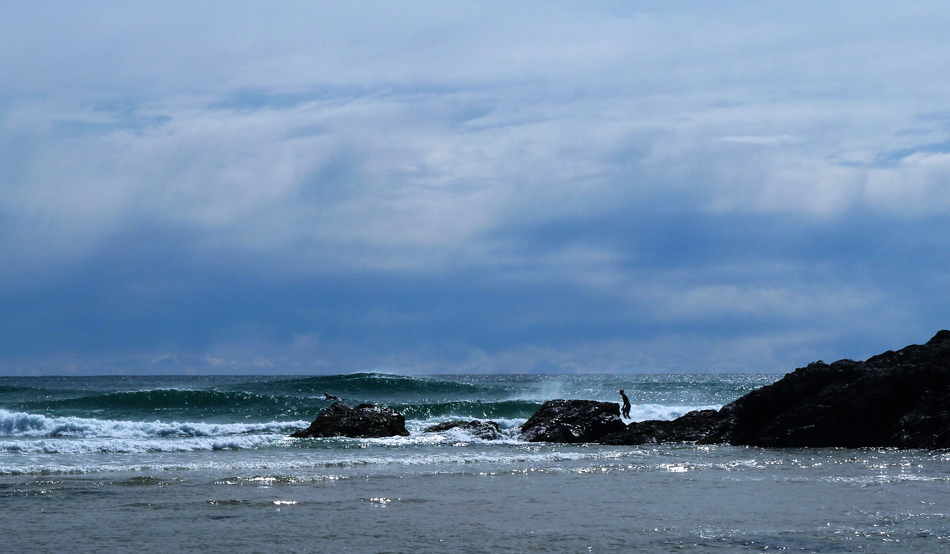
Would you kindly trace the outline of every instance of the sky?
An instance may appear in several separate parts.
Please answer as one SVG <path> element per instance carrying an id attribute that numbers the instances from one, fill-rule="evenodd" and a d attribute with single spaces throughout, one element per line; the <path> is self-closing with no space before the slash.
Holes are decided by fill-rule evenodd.
<path id="1" fill-rule="evenodd" d="M 814 1 L 381 2 L 24 2 L 0 1 L 0 375 L 433 373 L 783 373 L 817 360 L 858 359 L 926 340 L 950 324 L 950 4 L 943 2 Z"/>

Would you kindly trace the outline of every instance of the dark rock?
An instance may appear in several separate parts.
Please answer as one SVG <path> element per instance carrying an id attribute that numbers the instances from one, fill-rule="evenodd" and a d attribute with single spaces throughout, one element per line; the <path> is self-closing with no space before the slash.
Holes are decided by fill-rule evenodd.
<path id="1" fill-rule="evenodd" d="M 404 416 L 389 408 L 367 404 L 361 404 L 354 408 L 341 401 L 335 403 L 321 411 L 308 428 L 294 432 L 291 436 L 296 438 L 327 437 L 374 438 L 394 436 L 406 436 L 410 434 L 406 428 Z"/>
<path id="2" fill-rule="evenodd" d="M 604 436 L 596 442 L 603 444 L 614 445 L 635 445 L 661 443 L 690 442 L 700 441 L 717 432 L 723 423 L 723 419 L 716 410 L 702 410 L 690 412 L 672 421 L 651 420 L 631 423 L 622 431 Z"/>
<path id="3" fill-rule="evenodd" d="M 842 360 L 829 364 L 819 361 L 798 369 L 774 383 L 751 392 L 718 410 L 693 411 L 673 421 L 644 421 L 604 433 L 598 432 L 616 413 L 616 405 L 611 403 L 557 400 L 546 403 L 522 428 L 526 439 L 559 442 L 597 441 L 606 444 L 632 445 L 675 442 L 719 443 L 768 447 L 855 447 L 950 448 L 950 331 L 942 330 L 924 345 L 912 345 L 895 352 L 889 351 L 862 362 Z"/>
<path id="4" fill-rule="evenodd" d="M 619 407 L 616 403 L 587 400 L 572 400 L 559 399 L 545 402 L 540 409 L 520 427 L 522 439 L 531 442 L 549 442 L 570 443 L 593 442 L 607 435 L 625 430 L 625 426 L 620 418 Z"/>
<path id="5" fill-rule="evenodd" d="M 738 445 L 786 447 L 863 447 L 950 448 L 950 331 L 941 331 L 924 345 L 911 345 L 897 352 L 889 351 L 862 362 L 843 360 L 829 364 L 817 362 L 796 370 L 775 383 L 752 392 L 721 409 L 720 414 L 725 423 L 702 442 L 726 442 Z"/>
<path id="6" fill-rule="evenodd" d="M 491 421 L 472 420 L 472 421 L 455 420 L 437 424 L 426 428 L 423 432 L 443 432 L 451 429 L 458 428 L 463 430 L 479 439 L 486 440 L 494 440 L 500 437 L 500 428 L 497 422 Z"/>

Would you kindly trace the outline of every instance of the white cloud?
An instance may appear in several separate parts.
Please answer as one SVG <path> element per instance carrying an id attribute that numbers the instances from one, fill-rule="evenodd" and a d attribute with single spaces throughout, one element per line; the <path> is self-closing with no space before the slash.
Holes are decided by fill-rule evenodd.
<path id="1" fill-rule="evenodd" d="M 723 142 L 729 142 L 742 144 L 763 145 L 792 145 L 801 144 L 804 140 L 788 135 L 764 136 L 748 135 L 742 136 L 727 136 L 720 139 Z"/>
<path id="2" fill-rule="evenodd" d="M 841 313 L 854 313 L 872 309 L 882 301 L 881 294 L 861 289 L 853 285 L 840 285 L 836 287 L 788 282 L 780 285 L 758 282 L 749 286 L 741 286 L 730 284 L 705 284 L 659 289 L 652 300 L 656 306 L 655 312 L 659 318 L 682 322 L 700 320 L 712 321 L 739 318 L 753 318 L 761 320 L 792 320 L 801 321 L 832 317 Z"/>
<path id="3" fill-rule="evenodd" d="M 891 209 L 922 214 L 943 214 L 950 208 L 950 154 L 921 152 L 905 157 L 893 166 L 878 168 L 869 171 L 866 186 L 868 203 L 876 208 L 883 210 Z"/>
<path id="4" fill-rule="evenodd" d="M 661 323 L 735 317 L 798 321 L 838 311 L 857 317 L 885 301 L 886 292 L 829 278 L 810 285 L 802 277 L 810 260 L 790 260 L 797 273 L 776 284 L 752 267 L 723 278 L 704 260 L 685 261 L 694 278 L 668 281 L 666 270 L 649 264 L 622 230 L 597 231 L 602 219 L 676 213 L 687 219 L 707 214 L 754 214 L 823 222 L 861 211 L 905 220 L 942 214 L 950 205 L 950 156 L 932 147 L 948 140 L 948 120 L 937 117 L 950 93 L 950 77 L 933 69 L 950 54 L 944 33 L 950 14 L 942 5 L 851 5 L 735 3 L 727 8 L 658 3 L 577 5 L 572 4 L 290 3 L 277 10 L 268 4 L 168 3 L 153 6 L 110 2 L 78 5 L 6 4 L 0 8 L 0 149 L 7 154 L 0 168 L 2 290 L 14 293 L 70 278 L 72 272 L 125 230 L 147 222 L 158 233 L 188 230 L 187 253 L 200 265 L 235 264 L 241 273 L 283 278 L 381 271 L 418 275 L 446 274 L 463 265 L 495 286 L 553 282 L 636 310 L 653 309 Z M 572 354 L 535 345 L 511 354 L 513 366 L 522 367 L 533 357 L 568 360 Z M 545 232 L 567 238 L 545 241 L 524 235 Z M 517 320 L 527 327 L 548 315 L 539 313 Z M 571 225 L 593 230 L 582 238 L 571 237 Z M 232 358 L 218 352 L 205 363 Z"/>

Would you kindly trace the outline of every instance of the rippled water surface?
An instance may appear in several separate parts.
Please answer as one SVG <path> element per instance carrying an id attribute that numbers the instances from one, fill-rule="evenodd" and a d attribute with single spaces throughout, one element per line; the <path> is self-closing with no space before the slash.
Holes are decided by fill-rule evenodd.
<path id="1" fill-rule="evenodd" d="M 360 375 L 325 378 L 176 378 L 0 380 L 0 541 L 9 552 L 326 552 L 858 552 L 936 552 L 950 549 L 950 453 L 920 451 L 820 449 L 768 449 L 682 445 L 631 447 L 530 444 L 518 440 L 516 427 L 548 397 L 618 400 L 616 388 L 626 388 L 638 417 L 673 417 L 695 407 L 720 406 L 777 376 L 515 377 L 412 378 Z M 407 414 L 411 437 L 386 439 L 288 439 L 289 430 L 306 424 L 325 404 L 323 389 L 355 402 L 372 400 L 398 406 Z M 481 441 L 458 430 L 434 434 L 421 433 L 431 422 L 492 414 L 508 433 L 499 441 Z"/>

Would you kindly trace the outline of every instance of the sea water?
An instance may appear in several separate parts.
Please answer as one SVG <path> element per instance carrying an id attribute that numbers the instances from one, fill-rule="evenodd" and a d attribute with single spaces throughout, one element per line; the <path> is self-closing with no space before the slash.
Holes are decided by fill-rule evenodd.
<path id="1" fill-rule="evenodd" d="M 944 451 L 876 449 L 777 449 L 692 445 L 605 446 L 529 443 L 519 440 L 518 427 L 548 399 L 568 397 L 618 402 L 620 388 L 631 398 L 633 419 L 672 419 L 693 409 L 716 408 L 777 379 L 778 375 L 518 376 L 403 376 L 357 374 L 315 377 L 146 377 L 0 378 L 0 552 L 621 552 L 931 552 L 950 550 L 950 454 Z M 305 426 L 329 403 L 324 391 L 355 405 L 366 401 L 387 405 L 405 414 L 411 436 L 379 439 L 291 439 L 289 433 Z M 492 419 L 502 426 L 503 438 L 485 442 L 458 430 L 424 434 L 425 427 L 448 419 Z"/>

